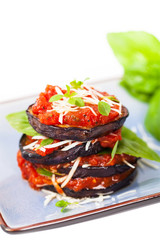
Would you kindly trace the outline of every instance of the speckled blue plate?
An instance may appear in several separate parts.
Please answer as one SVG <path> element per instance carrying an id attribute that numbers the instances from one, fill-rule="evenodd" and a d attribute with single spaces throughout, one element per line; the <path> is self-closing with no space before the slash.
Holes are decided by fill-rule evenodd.
<path id="1" fill-rule="evenodd" d="M 137 176 L 134 180 L 131 185 L 115 193 L 110 197 L 97 205 L 94 203 L 88 203 L 78 208 L 73 209 L 63 214 L 58 207 L 55 207 L 56 200 L 54 200 L 44 207 L 44 198 L 45 194 L 39 191 L 35 191 L 30 188 L 27 182 L 22 179 L 20 171 L 17 165 L 16 156 L 18 149 L 18 145 L 21 134 L 17 133 L 14 129 L 13 130 L 5 119 L 5 116 L 10 113 L 20 111 L 26 109 L 29 105 L 35 101 L 35 96 L 27 98 L 16 100 L 4 103 L 0 105 L 1 118 L 0 119 L 0 170 L 0 223 L 3 229 L 7 231 L 19 231 L 56 224 L 69 223 L 71 219 L 74 221 L 85 216 L 92 216 L 99 213 L 106 212 L 117 209 L 117 211 L 121 209 L 125 206 L 131 207 L 132 204 L 142 202 L 146 202 L 147 200 L 160 197 L 160 169 L 155 169 L 145 166 L 142 168 L 138 167 L 138 171 Z M 136 131 L 141 138 L 145 134 L 149 138 L 149 142 L 153 147 L 160 146 L 159 142 L 155 141 L 149 134 L 144 131 L 143 123 L 147 108 L 147 104 L 140 102 L 133 98 L 122 88 L 118 85 L 118 81 L 115 80 L 111 81 L 100 81 L 93 84 L 95 87 L 101 90 L 105 90 L 116 95 L 129 110 L 130 114 L 125 123 L 126 126 Z M 155 165 L 160 167 L 160 163 L 154 162 Z"/>

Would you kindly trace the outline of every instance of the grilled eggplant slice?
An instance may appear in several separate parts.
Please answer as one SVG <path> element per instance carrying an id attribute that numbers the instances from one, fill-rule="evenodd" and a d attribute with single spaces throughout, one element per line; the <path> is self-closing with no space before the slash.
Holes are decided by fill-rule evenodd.
<path id="1" fill-rule="evenodd" d="M 83 189 L 80 191 L 76 192 L 68 188 L 63 188 L 64 193 L 68 196 L 75 198 L 93 197 L 96 197 L 100 195 L 98 194 L 112 194 L 117 191 L 129 185 L 133 180 L 136 175 L 136 169 L 134 169 L 131 174 L 124 179 L 119 182 L 116 183 L 104 189 Z M 50 191 L 57 192 L 53 185 L 45 185 L 47 186 L 43 186 L 42 189 L 45 189 Z"/>
<path id="2" fill-rule="evenodd" d="M 25 149 L 24 151 L 23 147 L 25 146 L 26 139 L 26 135 L 22 135 L 21 139 L 20 140 L 19 147 L 23 158 L 31 162 L 36 164 L 49 165 L 55 165 L 70 162 L 80 156 L 87 156 L 98 153 L 104 149 L 100 144 L 99 142 L 93 143 L 95 144 L 90 144 L 90 145 L 87 151 L 85 149 L 86 143 L 82 143 L 81 145 L 78 145 L 71 149 L 67 151 L 63 151 L 59 150 L 53 151 L 54 152 L 45 156 L 42 156 L 38 154 L 34 151 L 29 149 Z"/>
<path id="3" fill-rule="evenodd" d="M 34 129 L 39 133 L 47 137 L 55 139 L 64 140 L 86 141 L 92 140 L 99 137 L 106 135 L 112 132 L 121 128 L 129 114 L 127 108 L 123 106 L 122 107 L 122 115 L 114 120 L 106 124 L 97 126 L 92 128 L 84 128 L 72 127 L 64 125 L 58 126 L 42 124 L 37 116 L 32 113 L 32 105 L 30 105 L 26 112 L 27 113 L 29 122 Z"/>
<path id="4" fill-rule="evenodd" d="M 72 178 L 84 178 L 89 176 L 94 177 L 108 177 L 113 175 L 120 174 L 130 169 L 130 167 L 128 165 L 124 164 L 117 164 L 113 166 L 104 167 L 92 166 L 84 168 L 80 167 L 78 167 Z M 58 168 L 58 173 L 61 173 L 68 174 L 71 169 L 72 168 L 60 168 L 59 170 Z M 132 162 L 132 165 L 136 166 L 137 158 L 135 158 L 135 160 L 134 165 Z"/>

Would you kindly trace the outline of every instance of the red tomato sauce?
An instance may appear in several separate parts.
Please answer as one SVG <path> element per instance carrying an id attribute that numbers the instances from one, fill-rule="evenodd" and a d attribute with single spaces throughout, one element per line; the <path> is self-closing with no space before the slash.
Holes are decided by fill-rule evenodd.
<path id="1" fill-rule="evenodd" d="M 18 151 L 17 155 L 17 159 L 18 165 L 21 170 L 22 176 L 23 179 L 28 180 L 29 183 L 31 187 L 38 190 L 40 188 L 36 185 L 41 185 L 45 184 L 49 185 L 53 183 L 51 181 L 48 177 L 42 176 L 36 172 L 36 170 L 33 166 L 33 164 L 28 161 L 25 160 L 22 156 L 20 151 Z"/>
<path id="2" fill-rule="evenodd" d="M 65 186 L 68 188 L 76 192 L 86 188 L 88 189 L 92 189 L 98 186 L 102 186 L 102 187 L 106 188 L 112 185 L 121 181 L 131 174 L 133 170 L 134 169 L 129 169 L 129 170 L 123 173 L 119 174 L 109 177 L 101 178 L 95 177 L 91 177 L 81 178 L 71 179 L 67 185 Z"/>
<path id="3" fill-rule="evenodd" d="M 120 129 L 116 131 L 115 131 L 112 133 L 102 137 L 101 137 L 96 140 L 99 141 L 102 147 L 106 147 L 113 148 L 116 142 L 117 141 L 122 139 L 121 136 L 121 129 Z M 44 151 L 43 151 L 39 148 L 40 149 L 34 148 L 33 151 L 34 151 L 38 154 L 42 156 L 45 156 L 52 153 L 52 152 L 64 147 L 64 146 L 68 145 L 67 144 L 62 146 L 51 148 L 46 148 L 44 153 Z M 33 137 L 27 135 L 26 137 L 25 146 L 30 144 L 31 143 L 35 141 L 36 140 L 31 138 Z M 53 143 L 61 142 L 60 141 L 60 140 L 55 139 Z M 40 144 L 42 141 L 43 140 L 38 140 L 37 144 Z"/>
<path id="4" fill-rule="evenodd" d="M 113 148 L 116 142 L 122 140 L 121 133 L 121 129 L 120 129 L 118 130 L 117 130 L 105 136 L 98 138 L 98 140 L 100 143 L 102 147 L 107 148 L 107 147 L 109 148 Z"/>
<path id="5" fill-rule="evenodd" d="M 44 150 L 43 152 L 40 148 L 36 149 L 38 148 L 35 148 L 32 150 L 34 151 L 38 154 L 42 156 L 45 156 L 52 153 L 54 151 L 58 150 L 59 148 L 60 147 L 55 147 L 53 148 L 46 148 L 44 153 Z M 26 137 L 25 146 L 28 145 L 33 142 L 37 140 L 33 139 L 32 138 L 32 137 L 27 135 Z M 61 142 L 60 141 L 60 140 L 55 139 L 53 143 Z M 38 140 L 37 144 L 39 144 L 43 141 L 42 140 L 43 139 Z"/>
<path id="6" fill-rule="evenodd" d="M 20 152 L 21 151 L 18 151 L 17 156 L 18 165 L 21 170 L 22 174 L 22 178 L 23 178 L 28 181 L 31 187 L 35 189 L 39 189 L 41 185 L 52 185 L 52 181 L 49 177 L 43 176 L 37 173 L 36 168 L 36 167 L 40 166 L 45 168 L 49 170 L 54 169 L 58 166 L 52 167 L 48 167 L 41 165 L 35 164 L 33 167 L 33 164 L 23 158 Z M 111 177 L 102 178 L 90 177 L 83 178 L 71 179 L 67 185 L 65 186 L 75 191 L 79 191 L 85 188 L 91 189 L 99 185 L 101 185 L 106 188 L 107 187 L 117 182 L 122 180 L 130 174 L 133 169 L 128 170 L 130 171 L 123 172 L 125 173 L 115 175 Z M 109 166 L 122 162 L 122 156 L 121 158 L 117 157 L 122 155 L 114 155 L 116 156 L 110 163 L 109 160 L 112 157 L 108 158 L 107 159 L 107 155 L 100 156 L 92 155 L 92 160 L 90 156 L 90 158 L 87 162 L 92 164 L 92 166 Z M 125 156 L 125 158 L 126 160 L 131 162 L 131 159 L 133 162 L 133 157 L 129 157 Z M 82 164 L 84 159 L 89 157 L 84 157 L 86 158 L 82 158 L 82 161 L 80 162 L 80 166 Z M 59 164 L 58 167 L 60 167 L 64 166 L 64 164 Z M 97 163 L 97 158 L 101 162 Z M 108 165 L 107 165 L 107 161 L 108 161 Z M 103 160 L 106 159 L 106 161 Z M 99 164 L 97 165 L 94 164 Z"/>
<path id="7" fill-rule="evenodd" d="M 86 103 L 85 102 L 85 106 L 89 106 L 93 108 L 93 109 L 97 115 L 96 115 L 88 108 L 79 108 L 79 110 L 75 112 L 71 111 L 64 115 L 63 120 L 63 124 L 59 123 L 59 113 L 53 110 L 54 111 L 47 112 L 47 110 L 51 110 L 52 108 L 52 103 L 49 102 L 49 100 L 52 96 L 57 94 L 56 90 L 56 86 L 47 85 L 45 92 L 40 93 L 39 97 L 37 98 L 36 103 L 32 106 L 32 110 L 33 114 L 37 116 L 39 119 L 41 123 L 48 125 L 67 125 L 74 127 L 82 127 L 89 128 L 101 125 L 103 125 L 114 120 L 115 119 L 119 116 L 119 113 L 115 112 L 116 111 L 111 110 L 108 116 L 101 115 L 98 110 L 98 106 Z M 105 96 L 109 96 L 108 93 L 104 92 L 100 92 L 101 94 Z M 114 105 L 114 109 L 118 109 L 118 105 Z M 62 90 L 59 86 L 64 95 L 66 92 L 66 90 Z"/>
<path id="8" fill-rule="evenodd" d="M 80 165 L 86 164 L 90 164 L 92 166 L 96 166 L 103 167 L 112 166 L 116 164 L 124 164 L 123 161 L 124 159 L 129 162 L 131 162 L 129 163 L 135 162 L 135 157 L 124 154 L 115 154 L 114 158 L 112 159 L 111 155 L 109 154 L 104 154 L 100 155 L 96 154 L 98 155 L 94 154 L 96 155 L 92 155 L 84 157 L 81 158 Z"/>
<path id="9" fill-rule="evenodd" d="M 123 160 L 125 160 L 130 163 L 133 164 L 135 163 L 136 159 L 137 158 L 129 155 L 123 154 L 120 155 L 118 154 L 115 155 L 113 159 L 112 159 L 110 154 L 106 154 L 98 155 L 94 154 L 96 155 L 85 156 L 87 157 L 81 157 L 80 159 L 79 166 L 86 164 L 91 166 L 104 167 L 114 166 L 116 164 L 120 164 L 118 165 L 124 164 Z M 70 162 L 70 163 L 59 164 L 57 165 L 47 166 L 39 164 L 37 164 L 37 167 L 45 168 L 46 169 L 53 172 L 58 172 L 58 169 L 63 168 L 68 168 L 72 166 L 74 162 Z"/>

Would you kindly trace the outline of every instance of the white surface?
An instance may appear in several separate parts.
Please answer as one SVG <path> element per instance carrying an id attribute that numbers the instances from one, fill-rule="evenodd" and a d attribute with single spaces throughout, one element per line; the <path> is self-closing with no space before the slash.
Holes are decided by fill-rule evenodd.
<path id="1" fill-rule="evenodd" d="M 107 32 L 135 30 L 143 30 L 152 33 L 160 38 L 159 21 L 160 23 L 159 6 L 159 1 L 129 1 L 101 0 L 61 1 L 35 1 L 13 0 L 15 1 L 2 0 L 0 3 L 0 77 L 1 84 L 0 91 L 0 101 L 6 100 L 21 96 L 28 95 L 38 92 L 44 89 L 46 84 L 65 83 L 76 78 L 80 80 L 89 77 L 96 79 L 120 75 L 123 71 L 113 55 L 107 43 L 106 36 Z M 34 237 L 41 239 L 76 239 L 97 239 L 101 237 L 106 238 L 119 239 L 159 239 L 159 226 L 160 204 L 155 204 L 150 206 L 83 223 L 61 228 L 39 232 L 20 235 L 11 235 L 7 234 L 0 229 L 0 239 L 5 240 L 31 239 Z"/>

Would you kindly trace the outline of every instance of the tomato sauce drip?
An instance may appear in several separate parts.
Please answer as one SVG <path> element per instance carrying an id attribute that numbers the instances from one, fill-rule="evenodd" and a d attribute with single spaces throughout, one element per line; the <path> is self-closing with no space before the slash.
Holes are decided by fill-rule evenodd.
<path id="1" fill-rule="evenodd" d="M 32 107 L 32 112 L 39 118 L 40 122 L 47 125 L 68 125 L 73 127 L 75 126 L 80 127 L 84 127 L 89 128 L 101 125 L 103 125 L 115 119 L 119 116 L 119 113 L 115 112 L 116 111 L 111 110 L 108 116 L 101 115 L 98 110 L 98 106 L 93 104 L 85 103 L 85 107 L 86 106 L 92 107 L 92 108 L 96 114 L 96 115 L 88 108 L 79 108 L 79 110 L 75 112 L 71 111 L 67 113 L 67 114 L 63 116 L 63 124 L 59 123 L 59 113 L 53 110 L 54 111 L 47 112 L 47 110 L 51 110 L 52 108 L 52 103 L 49 102 L 49 100 L 52 96 L 57 94 L 56 90 L 56 86 L 47 85 L 45 92 L 40 93 L 38 98 L 35 103 Z M 100 92 L 101 94 L 105 96 L 109 96 L 108 93 L 104 92 Z M 58 88 L 60 88 L 63 94 L 66 93 L 66 90 L 62 90 L 59 86 Z M 112 106 L 116 109 L 118 109 L 117 105 Z"/>

